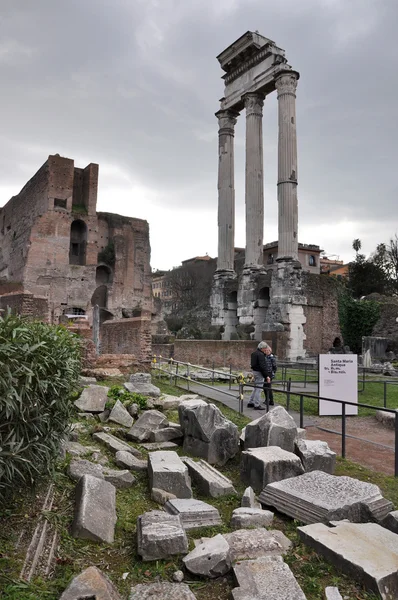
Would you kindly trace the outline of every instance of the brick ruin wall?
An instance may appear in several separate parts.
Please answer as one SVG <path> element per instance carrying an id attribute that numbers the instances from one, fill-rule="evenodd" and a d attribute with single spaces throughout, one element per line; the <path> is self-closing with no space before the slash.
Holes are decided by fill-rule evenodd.
<path id="1" fill-rule="evenodd" d="M 91 320 L 91 306 L 96 303 L 116 317 L 130 316 L 136 311 L 149 315 L 152 305 L 150 265 L 149 227 L 147 221 L 105 213 L 96 213 L 98 178 L 98 165 L 90 164 L 84 169 L 74 168 L 74 160 L 52 155 L 19 193 L 0 209 L 0 285 L 11 286 L 0 294 L 18 290 L 31 293 L 35 296 L 48 298 L 51 321 L 57 323 L 62 313 L 76 308 L 84 310 Z M 76 220 L 84 223 L 86 239 L 84 246 L 85 259 L 83 264 L 70 264 L 71 226 Z M 114 248 L 114 265 L 98 265 L 98 253 L 111 244 Z"/>
<path id="2" fill-rule="evenodd" d="M 151 335 L 151 322 L 149 318 L 138 318 L 133 318 L 117 319 L 103 322 L 101 329 L 101 355 L 108 354 L 122 354 L 135 355 L 138 364 L 150 364 L 152 356 Z"/>
<path id="3" fill-rule="evenodd" d="M 26 293 L 13 293 L 0 296 L 0 310 L 6 311 L 10 309 L 12 313 L 26 316 L 26 317 L 39 320 L 46 322 L 49 322 L 49 311 L 47 298 L 43 297 L 36 297 L 32 294 Z"/>
<path id="4" fill-rule="evenodd" d="M 175 340 L 174 345 L 174 359 L 180 361 L 202 366 L 211 367 L 214 365 L 220 367 L 228 367 L 231 365 L 233 369 L 240 370 L 246 370 L 250 369 L 250 355 L 256 348 L 259 342 L 243 340 L 232 341 L 210 340 Z"/>
<path id="5" fill-rule="evenodd" d="M 304 294 L 307 298 L 307 304 L 304 308 L 304 312 L 306 319 L 306 323 L 304 327 L 306 338 L 304 345 L 308 355 L 313 356 L 322 353 L 327 353 L 336 337 L 342 339 L 338 314 L 338 283 L 331 277 L 303 272 L 303 282 Z"/>

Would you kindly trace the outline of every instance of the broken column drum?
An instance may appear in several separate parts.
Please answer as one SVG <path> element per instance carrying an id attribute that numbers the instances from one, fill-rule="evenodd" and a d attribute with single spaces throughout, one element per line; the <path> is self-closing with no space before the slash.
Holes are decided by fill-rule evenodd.
<path id="1" fill-rule="evenodd" d="M 265 332 L 274 332 L 280 339 L 279 357 L 295 360 L 305 355 L 303 326 L 305 318 L 302 306 L 307 302 L 302 295 L 301 276 L 301 265 L 298 260 L 298 228 L 296 110 L 295 106 L 298 75 L 287 62 L 284 51 L 271 40 L 255 32 L 248 31 L 217 57 L 224 74 L 225 89 L 220 108 L 216 115 L 219 121 L 218 223 L 218 258 L 211 296 L 212 325 L 221 326 L 222 339 L 235 339 L 238 325 L 254 338 L 260 340 Z M 264 184 L 262 119 L 264 98 L 277 90 L 279 131 L 278 144 L 278 268 L 273 272 L 268 303 L 264 306 L 265 269 L 263 252 L 264 234 Z M 234 208 L 235 202 L 234 179 L 234 129 L 238 116 L 244 109 L 246 114 L 246 169 L 245 173 L 246 237 L 244 268 L 238 278 L 234 269 Z M 237 292 L 237 306 L 231 299 Z"/>

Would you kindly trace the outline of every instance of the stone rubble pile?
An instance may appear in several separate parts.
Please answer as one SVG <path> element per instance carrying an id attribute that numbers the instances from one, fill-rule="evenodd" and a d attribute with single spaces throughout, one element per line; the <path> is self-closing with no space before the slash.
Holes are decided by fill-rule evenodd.
<path id="1" fill-rule="evenodd" d="M 148 471 L 150 487 L 160 489 L 173 494 L 178 498 L 192 498 L 191 482 L 188 474 L 188 470 L 185 464 L 181 460 L 177 453 L 173 451 L 155 451 L 148 454 Z"/>
<path id="2" fill-rule="evenodd" d="M 290 477 L 295 477 L 304 473 L 304 469 L 298 456 L 277 446 L 269 446 L 265 447 L 251 448 L 241 453 L 241 480 L 246 484 L 250 485 L 256 492 L 260 492 L 269 484 L 273 482 L 277 482 Z"/>
<path id="3" fill-rule="evenodd" d="M 170 514 L 179 515 L 181 519 L 181 522 L 185 530 L 202 527 L 208 527 L 221 525 L 222 521 L 219 512 L 215 507 L 200 500 L 192 499 L 181 499 L 177 498 L 168 500 L 165 504 L 165 510 Z"/>
<path id="4" fill-rule="evenodd" d="M 205 496 L 218 497 L 231 494 L 235 494 L 236 492 L 231 481 L 225 476 L 212 466 L 202 459 L 198 461 L 195 461 L 188 457 L 182 457 L 181 459 L 188 468 L 191 479 L 197 487 L 199 492 Z"/>

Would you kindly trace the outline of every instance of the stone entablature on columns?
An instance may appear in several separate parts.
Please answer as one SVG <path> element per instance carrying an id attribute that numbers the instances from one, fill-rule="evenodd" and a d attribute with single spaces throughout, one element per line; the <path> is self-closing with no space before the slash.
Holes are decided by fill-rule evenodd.
<path id="1" fill-rule="evenodd" d="M 249 93 L 244 96 L 246 115 L 246 161 L 245 184 L 246 226 L 246 242 L 245 267 L 252 267 L 259 268 L 263 266 L 263 241 L 264 219 L 264 199 L 263 150 L 262 119 L 263 113 L 264 95 L 260 93 Z"/>
<path id="2" fill-rule="evenodd" d="M 289 70 L 277 76 L 275 84 L 277 90 L 279 134 L 278 141 L 278 259 L 289 259 L 298 260 L 298 205 L 297 192 L 298 178 L 296 124 L 296 112 L 295 107 L 297 82 L 300 75 L 295 71 Z"/>
<path id="3" fill-rule="evenodd" d="M 229 272 L 232 276 L 234 273 L 234 240 L 235 218 L 235 200 L 234 177 L 234 129 L 239 113 L 232 110 L 221 110 L 216 113 L 219 123 L 219 154 L 218 177 L 218 250 L 217 271 Z"/>

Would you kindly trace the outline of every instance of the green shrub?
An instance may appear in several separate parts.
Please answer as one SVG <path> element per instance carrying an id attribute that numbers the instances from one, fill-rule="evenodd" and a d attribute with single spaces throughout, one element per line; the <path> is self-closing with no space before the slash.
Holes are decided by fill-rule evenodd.
<path id="1" fill-rule="evenodd" d="M 344 290 L 339 293 L 339 318 L 341 331 L 345 345 L 348 345 L 353 352 L 358 353 L 362 352 L 362 337 L 372 335 L 373 328 L 377 322 L 380 316 L 380 303 L 368 300 L 357 300 Z"/>
<path id="2" fill-rule="evenodd" d="M 144 409 L 147 407 L 147 400 L 145 396 L 138 393 L 130 392 L 122 386 L 118 385 L 114 385 L 109 388 L 108 395 L 110 399 L 106 404 L 106 409 L 112 409 L 118 399 L 125 407 L 135 402 L 139 407 L 139 408 Z"/>
<path id="3" fill-rule="evenodd" d="M 80 344 L 78 338 L 61 326 L 52 326 L 38 322 L 29 322 L 17 316 L 7 315 L 0 319 L 0 496 L 12 492 L 18 484 L 30 485 L 41 475 L 49 472 L 59 452 L 59 445 L 73 411 L 74 406 L 70 396 L 75 389 L 80 370 Z"/>

